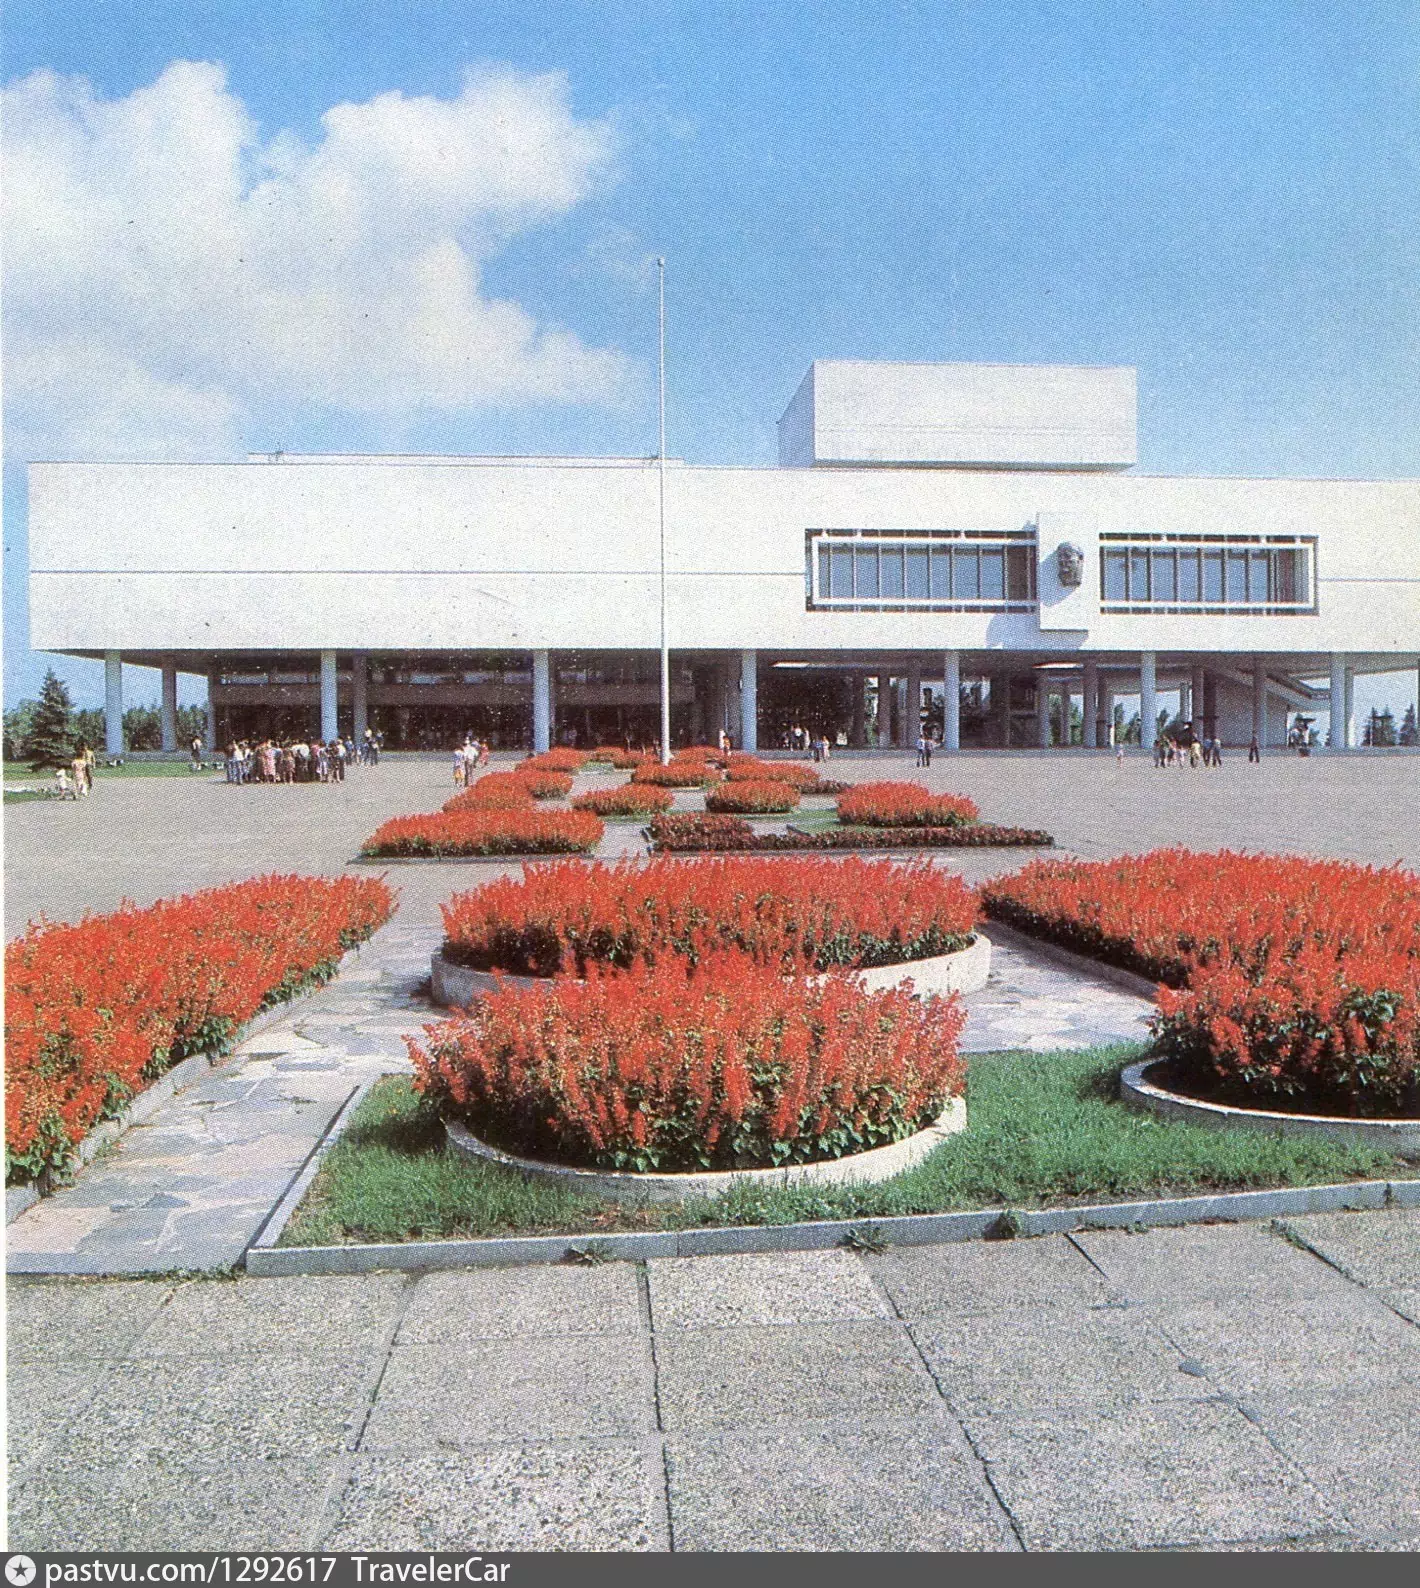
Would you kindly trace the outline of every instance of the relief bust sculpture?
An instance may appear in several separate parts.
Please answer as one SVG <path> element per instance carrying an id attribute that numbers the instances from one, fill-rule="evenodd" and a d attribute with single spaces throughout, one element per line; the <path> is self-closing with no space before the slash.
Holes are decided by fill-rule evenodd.
<path id="1" fill-rule="evenodd" d="M 1070 543 L 1063 543 L 1056 550 L 1057 576 L 1061 586 L 1071 588 L 1081 586 L 1083 573 L 1083 554 L 1080 548 Z"/>

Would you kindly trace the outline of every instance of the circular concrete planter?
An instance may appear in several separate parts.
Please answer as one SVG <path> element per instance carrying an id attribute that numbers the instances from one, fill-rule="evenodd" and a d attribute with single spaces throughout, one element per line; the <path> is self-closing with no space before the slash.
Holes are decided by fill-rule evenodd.
<path id="1" fill-rule="evenodd" d="M 1342 1116 L 1321 1116 L 1248 1109 L 1211 1103 L 1166 1090 L 1148 1079 L 1148 1073 L 1159 1061 L 1146 1059 L 1124 1068 L 1120 1080 L 1121 1097 L 1129 1107 L 1161 1117 L 1179 1119 L 1216 1128 L 1245 1128 L 1281 1137 L 1319 1137 L 1375 1147 L 1408 1159 L 1420 1159 L 1420 1119 L 1359 1119 Z"/>
<path id="2" fill-rule="evenodd" d="M 930 1126 L 899 1142 L 839 1159 L 784 1167 L 711 1172 L 647 1173 L 589 1170 L 566 1167 L 505 1153 L 480 1140 L 460 1121 L 446 1121 L 447 1140 L 455 1150 L 470 1157 L 512 1169 L 537 1182 L 558 1185 L 581 1194 L 626 1204 L 675 1203 L 693 1198 L 719 1196 L 738 1185 L 774 1188 L 880 1183 L 916 1165 L 945 1140 L 966 1128 L 966 1099 L 952 1100 Z"/>
<path id="3" fill-rule="evenodd" d="M 869 968 L 859 973 L 867 991 L 879 991 L 911 980 L 918 995 L 974 991 L 986 985 L 990 970 L 991 943 L 980 931 L 966 948 L 951 954 Z M 542 978 L 503 975 L 475 970 L 448 962 L 440 949 L 431 958 L 431 994 L 433 1003 L 446 1007 L 466 1008 L 470 1003 L 492 991 L 499 980 L 515 987 L 526 988 L 538 985 Z"/>

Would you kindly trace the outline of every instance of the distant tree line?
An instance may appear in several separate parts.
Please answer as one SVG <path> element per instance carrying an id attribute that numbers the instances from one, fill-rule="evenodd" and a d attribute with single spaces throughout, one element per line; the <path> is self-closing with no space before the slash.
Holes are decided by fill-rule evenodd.
<path id="1" fill-rule="evenodd" d="M 38 699 L 27 699 L 3 713 L 3 754 L 6 761 L 26 761 L 36 770 L 68 764 L 80 741 L 101 751 L 106 741 L 106 713 L 102 708 L 74 708 L 66 686 L 52 671 L 47 672 Z M 155 706 L 132 706 L 123 713 L 124 740 L 128 750 L 161 750 L 161 710 Z M 180 706 L 177 711 L 177 741 L 180 749 L 194 737 L 205 738 L 206 710 L 201 706 Z"/>

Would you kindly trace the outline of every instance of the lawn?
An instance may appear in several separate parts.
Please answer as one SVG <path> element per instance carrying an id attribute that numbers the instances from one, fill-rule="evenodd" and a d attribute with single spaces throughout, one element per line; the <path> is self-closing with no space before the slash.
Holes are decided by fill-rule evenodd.
<path id="1" fill-rule="evenodd" d="M 1050 1055 L 1010 1053 L 979 1056 L 970 1061 L 967 1129 L 914 1169 L 881 1186 L 790 1190 L 745 1190 L 672 1208 L 624 1210 L 457 1156 L 445 1148 L 441 1123 L 404 1078 L 386 1078 L 367 1095 L 344 1137 L 330 1152 L 311 1191 L 282 1236 L 282 1245 L 316 1245 L 534 1233 L 570 1233 L 886 1216 L 991 1207 L 1017 1208 L 1322 1183 L 1415 1173 L 1387 1153 L 1323 1140 L 1277 1140 L 1246 1131 L 1218 1131 L 1132 1113 L 1117 1100 L 1117 1075 L 1142 1049 L 1117 1047 Z"/>
<path id="2" fill-rule="evenodd" d="M 101 762 L 95 769 L 95 781 L 113 778 L 191 776 L 199 775 L 192 772 L 190 758 L 174 761 L 142 761 L 126 760 L 122 766 L 106 768 Z M 53 782 L 53 769 L 35 772 L 28 763 L 5 761 L 3 765 L 3 777 L 6 782 L 38 783 L 47 786 Z M 210 776 L 222 766 L 209 756 L 204 759 L 204 776 Z"/>

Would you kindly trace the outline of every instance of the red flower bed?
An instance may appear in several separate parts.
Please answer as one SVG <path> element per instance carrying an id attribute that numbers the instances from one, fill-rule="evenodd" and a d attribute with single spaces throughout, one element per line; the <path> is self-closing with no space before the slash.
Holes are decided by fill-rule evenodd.
<path id="1" fill-rule="evenodd" d="M 445 812 L 458 811 L 530 808 L 533 799 L 564 797 L 570 792 L 574 781 L 571 774 L 536 770 L 526 772 L 518 771 L 485 774 L 466 789 L 450 798 L 442 808 Z"/>
<path id="2" fill-rule="evenodd" d="M 670 788 L 689 788 L 706 787 L 719 783 L 720 773 L 707 762 L 698 760 L 672 762 L 664 767 L 657 761 L 644 761 L 633 770 L 633 783 Z"/>
<path id="3" fill-rule="evenodd" d="M 368 857 L 406 857 L 425 858 L 590 852 L 605 832 L 600 820 L 590 812 L 525 809 L 466 809 L 390 819 L 365 840 L 360 853 Z"/>
<path id="4" fill-rule="evenodd" d="M 741 955 L 724 955 L 698 973 L 676 956 L 620 974 L 597 974 L 583 984 L 558 978 L 530 990 L 500 988 L 463 1016 L 425 1028 L 425 1044 L 407 1039 L 419 1089 L 505 1150 L 582 1165 L 646 1171 L 772 1166 L 836 1158 L 904 1138 L 929 1123 L 964 1085 L 957 1042 L 965 1016 L 959 998 L 918 1000 L 902 989 L 866 995 L 847 977 L 831 976 L 820 983 L 790 977 Z"/>
<path id="5" fill-rule="evenodd" d="M 1397 868 L 1375 869 L 1340 861 L 1171 849 L 1104 862 L 1038 862 L 989 885 L 984 894 L 989 913 L 1076 948 L 1122 964 L 1169 984 L 1159 994 L 1158 1036 L 1176 1084 L 1258 1103 L 1354 1114 L 1420 1115 L 1420 877 Z"/>
<path id="6" fill-rule="evenodd" d="M 592 791 L 574 798 L 571 805 L 574 810 L 589 811 L 601 817 L 653 815 L 670 809 L 674 798 L 669 790 L 648 785 L 629 783 L 618 787 Z"/>
<path id="7" fill-rule="evenodd" d="M 820 780 L 812 765 L 792 762 L 774 762 L 752 761 L 741 759 L 729 768 L 726 775 L 730 782 L 749 782 L 773 781 L 787 783 L 803 792 L 815 790 Z"/>
<path id="8" fill-rule="evenodd" d="M 713 813 L 742 813 L 773 814 L 790 812 L 800 804 L 800 791 L 788 783 L 773 781 L 744 781 L 727 783 L 708 792 L 705 799 L 706 810 Z"/>
<path id="9" fill-rule="evenodd" d="M 74 925 L 35 924 L 5 948 L 6 1133 L 7 1181 L 62 1167 L 83 1135 L 179 1059 L 193 1052 L 226 1049 L 238 1028 L 262 1008 L 332 975 L 344 951 L 369 937 L 394 911 L 394 894 L 381 880 L 346 878 L 334 880 L 274 875 L 155 904 L 89 917 Z"/>
<path id="10" fill-rule="evenodd" d="M 832 965 L 869 966 L 917 959 L 960 949 L 970 941 L 977 910 L 975 895 L 957 876 L 925 865 L 862 860 L 786 862 L 753 858 L 704 861 L 527 866 L 521 880 L 501 879 L 453 898 L 443 909 L 446 955 L 457 963 L 525 975 L 584 974 L 589 963 L 604 962 L 623 967 L 672 955 L 698 960 L 727 946 L 785 969 L 804 956 L 820 968 Z"/>
<path id="11" fill-rule="evenodd" d="M 736 816 L 677 813 L 653 818 L 649 830 L 653 849 L 667 853 L 753 852 L 778 853 L 866 849 L 895 850 L 977 847 L 1050 847 L 1055 840 L 1048 832 L 978 822 L 957 826 L 885 828 L 841 827 L 810 832 L 756 833 L 749 823 Z"/>
<path id="12" fill-rule="evenodd" d="M 587 753 L 587 763 L 609 764 L 614 768 L 622 770 L 630 770 L 641 764 L 645 757 L 641 752 L 627 750 L 619 746 L 598 746 Z"/>
<path id="13" fill-rule="evenodd" d="M 567 747 L 559 747 L 528 757 L 515 768 L 518 773 L 541 771 L 576 773 L 588 760 L 586 753 Z"/>
<path id="14" fill-rule="evenodd" d="M 968 797 L 956 795 L 935 795 L 920 785 L 907 782 L 876 782 L 857 785 L 838 797 L 837 806 L 839 821 L 847 825 L 862 825 L 879 827 L 950 826 L 976 822 L 980 810 Z"/>

